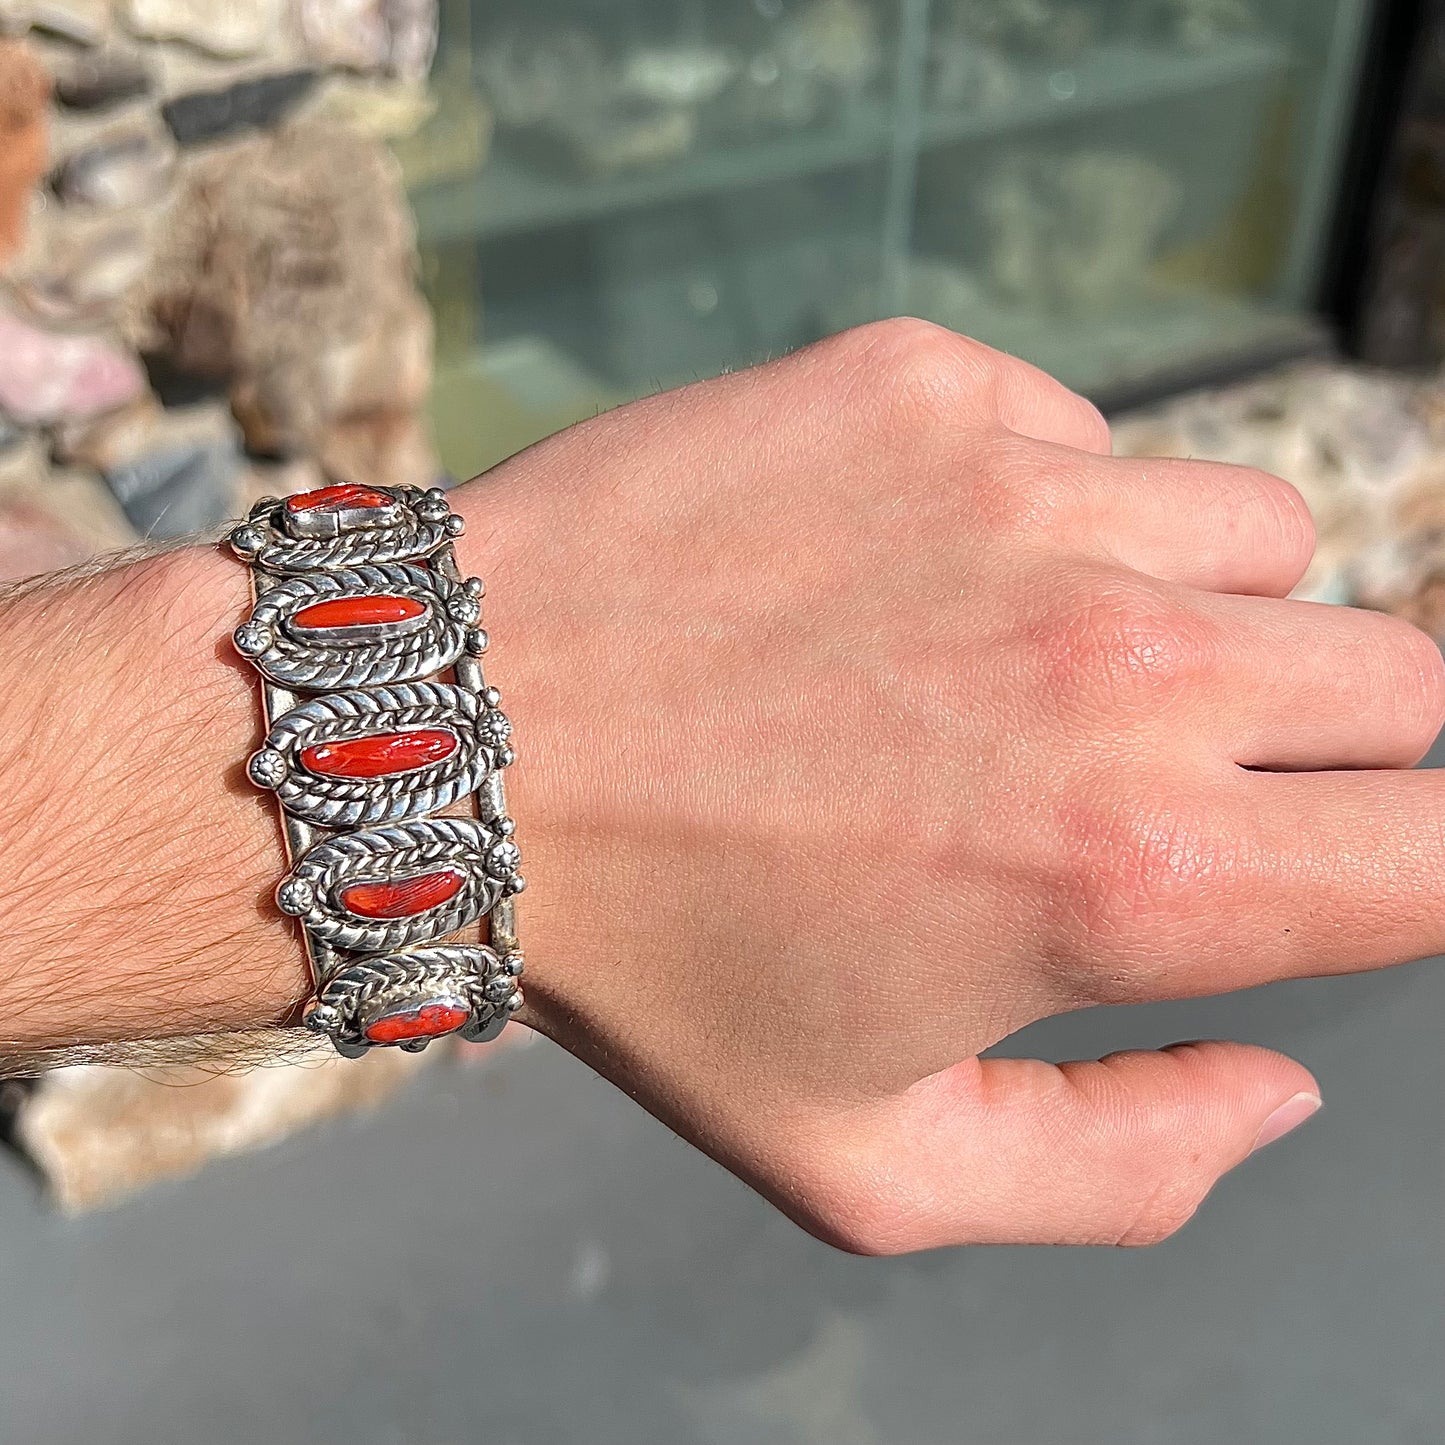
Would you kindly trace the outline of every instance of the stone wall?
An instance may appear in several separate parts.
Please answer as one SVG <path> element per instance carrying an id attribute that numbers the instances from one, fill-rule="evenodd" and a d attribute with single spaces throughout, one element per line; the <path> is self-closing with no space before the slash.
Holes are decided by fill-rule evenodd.
<path id="1" fill-rule="evenodd" d="M 398 165 L 384 142 L 409 135 L 429 117 L 426 82 L 437 37 L 433 0 L 0 0 L 0 355 L 0 564 L 8 537 L 44 521 L 52 540 L 44 564 L 136 537 L 168 537 L 213 527 L 263 493 L 298 490 L 328 475 L 381 483 L 431 483 L 437 468 L 422 416 L 431 370 L 431 319 L 415 284 L 415 241 Z"/>

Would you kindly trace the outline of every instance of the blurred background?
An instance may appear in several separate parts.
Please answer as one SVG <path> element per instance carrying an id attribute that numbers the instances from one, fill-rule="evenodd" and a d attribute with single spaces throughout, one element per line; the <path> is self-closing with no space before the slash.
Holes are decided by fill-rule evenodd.
<path id="1" fill-rule="evenodd" d="M 214 528 L 258 498 L 345 479 L 391 485 L 473 475 L 562 426 L 638 395 L 748 364 L 875 316 L 919 314 L 1036 362 L 1108 410 L 1120 452 L 1211 457 L 1269 468 L 1302 488 L 1321 540 L 1298 597 L 1387 610 L 1445 634 L 1445 5 L 1424 0 L 209 0 L 0 0 L 0 578 L 21 578 L 129 542 Z M 1293 983 L 1223 1000 L 1079 1015 L 1030 1029 L 1006 1047 L 1061 1058 L 1221 1033 L 1286 1049 L 1319 1074 L 1327 1106 L 1310 1128 L 1240 1169 L 1181 1237 L 1148 1254 L 992 1250 L 864 1262 L 818 1246 L 554 1047 L 513 1029 L 493 1046 L 229 1072 L 79 1067 L 0 1088 L 0 1441 L 214 1445 L 236 1441 L 685 1445 L 1412 1445 L 1445 1439 L 1445 1141 L 1441 1039 L 1445 981 L 1431 961 L 1371 978 Z"/>

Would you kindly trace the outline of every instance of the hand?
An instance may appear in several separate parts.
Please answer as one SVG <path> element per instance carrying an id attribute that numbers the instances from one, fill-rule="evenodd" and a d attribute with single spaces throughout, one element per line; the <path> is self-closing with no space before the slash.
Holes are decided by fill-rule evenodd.
<path id="1" fill-rule="evenodd" d="M 1217 1041 L 1062 1066 L 976 1056 L 1029 1021 L 1085 1006 L 1225 992 L 1279 978 L 1382 966 L 1445 948 L 1440 776 L 1399 772 L 1419 761 L 1445 718 L 1445 668 L 1426 635 L 1385 615 L 1285 600 L 1310 561 L 1314 529 L 1300 494 L 1275 477 L 1223 465 L 1110 457 L 1107 425 L 1090 405 L 1032 368 L 933 326 L 900 320 L 861 328 L 766 366 L 627 406 L 540 444 L 457 494 L 473 521 L 465 561 L 492 579 L 488 619 L 521 757 L 509 780 L 530 886 L 521 911 L 529 960 L 526 1020 L 561 1042 L 824 1239 L 860 1252 L 895 1252 L 968 1241 L 1155 1242 L 1184 1223 L 1219 1176 L 1318 1103 L 1309 1073 L 1263 1049 Z"/>

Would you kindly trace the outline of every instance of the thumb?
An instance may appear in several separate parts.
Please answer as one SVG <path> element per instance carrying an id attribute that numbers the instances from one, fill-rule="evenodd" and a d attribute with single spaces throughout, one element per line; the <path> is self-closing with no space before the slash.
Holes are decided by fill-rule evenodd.
<path id="1" fill-rule="evenodd" d="M 1270 1050 L 1230 1042 L 1202 1042 L 1060 1065 L 1013 1059 L 970 1060 L 920 1082 L 860 1122 L 852 1115 L 844 1153 L 850 1181 L 825 1236 L 859 1252 L 889 1254 L 964 1243 L 1154 1244 L 1172 1234 L 1190 1218 L 1218 1179 L 1254 1151 L 1306 1120 L 1320 1106 L 1317 1084 L 1305 1068 Z"/>

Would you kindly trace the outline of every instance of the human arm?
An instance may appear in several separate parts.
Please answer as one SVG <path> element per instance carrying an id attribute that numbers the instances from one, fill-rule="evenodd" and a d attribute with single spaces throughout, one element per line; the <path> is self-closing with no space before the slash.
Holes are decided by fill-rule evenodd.
<path id="1" fill-rule="evenodd" d="M 1219 1042 L 1059 1067 L 976 1055 L 1025 1023 L 1075 1007 L 1224 991 L 1280 977 L 1375 967 L 1442 951 L 1439 777 L 1410 772 L 1445 718 L 1445 669 L 1428 637 L 1385 616 L 1284 600 L 1309 563 L 1313 528 L 1294 489 L 1244 468 L 1112 458 L 1098 413 L 1030 368 L 922 323 L 880 323 L 767 365 L 628 406 L 548 440 L 452 495 L 469 524 L 460 562 L 489 580 L 487 625 L 520 756 L 507 781 L 530 886 L 521 908 L 529 962 L 526 1021 L 558 1039 L 825 1239 L 881 1252 L 972 1240 L 1150 1241 L 1175 1229 L 1280 1108 L 1315 1090 L 1305 1069 L 1268 1051 Z M 282 855 L 274 812 L 241 774 L 260 727 L 253 673 L 230 654 L 228 635 L 246 607 L 245 570 L 214 548 L 188 548 L 85 577 L 32 583 L 0 606 L 0 867 L 12 899 L 0 954 L 0 1025 L 15 1057 L 69 1044 L 276 1024 L 292 1018 L 307 986 L 293 929 L 270 902 Z"/>

